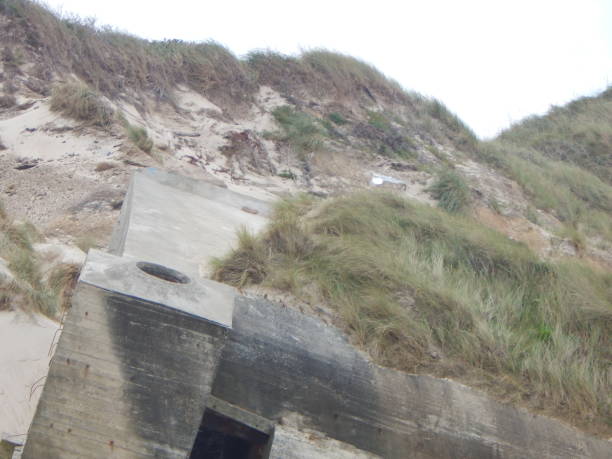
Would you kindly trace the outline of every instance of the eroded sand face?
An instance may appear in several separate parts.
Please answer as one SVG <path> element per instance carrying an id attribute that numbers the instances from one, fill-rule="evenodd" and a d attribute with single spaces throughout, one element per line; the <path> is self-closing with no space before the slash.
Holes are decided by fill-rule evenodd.
<path id="1" fill-rule="evenodd" d="M 23 442 L 34 414 L 48 370 L 50 358 L 50 350 L 59 337 L 59 324 L 39 314 L 29 315 L 20 311 L 1 311 L 0 316 L 0 436 L 18 442 Z"/>

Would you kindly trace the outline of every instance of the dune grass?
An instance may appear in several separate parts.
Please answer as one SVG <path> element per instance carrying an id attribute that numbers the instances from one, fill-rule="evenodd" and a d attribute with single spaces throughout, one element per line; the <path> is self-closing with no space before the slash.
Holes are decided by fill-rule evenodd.
<path id="1" fill-rule="evenodd" d="M 114 111 L 102 98 L 97 92 L 92 90 L 83 84 L 65 83 L 55 87 L 51 94 L 50 107 L 52 111 L 59 112 L 65 116 L 76 120 L 88 123 L 101 127 L 107 127 L 111 125 L 113 121 Z"/>
<path id="2" fill-rule="evenodd" d="M 79 273 L 79 267 L 72 265 L 59 265 L 51 272 L 44 275 L 40 270 L 41 263 L 33 249 L 33 244 L 40 240 L 40 236 L 34 226 L 28 223 L 19 223 L 12 220 L 0 205 L 0 258 L 6 262 L 6 266 L 12 275 L 12 279 L 0 279 L 0 309 L 19 308 L 29 311 L 39 312 L 55 319 L 68 307 L 72 291 Z"/>
<path id="3" fill-rule="evenodd" d="M 275 119 L 281 127 L 281 132 L 268 134 L 277 140 L 288 143 L 296 152 L 301 154 L 318 150 L 322 147 L 325 135 L 325 131 L 316 118 L 306 113 L 297 110 L 290 106 L 284 106 L 276 108 L 272 113 Z"/>
<path id="4" fill-rule="evenodd" d="M 227 256 L 214 262 L 215 279 L 240 287 L 257 283 L 290 292 L 301 300 L 315 304 L 325 303 L 337 311 L 355 341 L 369 351 L 377 363 L 404 370 L 453 376 L 497 394 L 504 388 L 503 396 L 584 425 L 590 423 L 605 429 L 610 416 L 610 384 L 608 371 L 612 356 L 612 276 L 594 271 L 576 262 L 554 264 L 542 262 L 525 246 L 483 227 L 468 217 L 454 215 L 386 193 L 369 191 L 322 201 L 303 195 L 280 202 L 267 229 L 260 236 L 241 231 L 238 247 Z"/>
<path id="5" fill-rule="evenodd" d="M 149 136 L 147 130 L 143 127 L 131 125 L 132 124 L 127 123 L 126 128 L 126 132 L 128 137 L 138 148 L 144 152 L 149 153 L 152 151 L 154 145 L 153 141 Z"/>
<path id="6" fill-rule="evenodd" d="M 486 162 L 498 169 L 505 175 L 513 179 L 523 188 L 535 207 L 551 212 L 568 228 L 581 231 L 588 236 L 600 236 L 612 242 L 612 187 L 590 172 L 570 163 L 551 159 L 536 150 L 497 140 L 480 144 L 476 154 L 476 159 Z"/>
<path id="7" fill-rule="evenodd" d="M 409 94 L 403 90 L 399 84 L 386 76 L 369 64 L 353 57 L 322 49 L 317 49 L 304 52 L 298 56 L 287 56 L 271 51 L 254 51 L 248 54 L 246 60 L 250 68 L 254 71 L 258 82 L 267 85 L 277 88 L 283 93 L 296 94 L 306 90 L 319 97 L 333 96 L 339 99 L 351 99 L 376 101 L 378 96 L 382 100 L 394 100 L 399 102 L 409 100 Z"/>
<path id="8" fill-rule="evenodd" d="M 459 213 L 468 208 L 470 201 L 470 193 L 469 188 L 462 176 L 451 169 L 444 169 L 437 174 L 436 180 L 428 189 L 429 193 L 437 200 L 440 207 L 451 213 Z"/>
<path id="9" fill-rule="evenodd" d="M 255 100 L 255 95 L 262 85 L 270 86 L 289 98 L 333 100 L 341 104 L 359 101 L 364 107 L 383 104 L 401 105 L 411 126 L 434 136 L 439 142 L 452 143 L 462 149 L 472 148 L 476 138 L 469 128 L 439 102 L 408 91 L 369 64 L 353 57 L 323 49 L 308 50 L 297 56 L 288 56 L 269 51 L 254 51 L 241 60 L 225 47 L 215 42 L 187 42 L 179 40 L 149 41 L 105 27 L 97 27 L 94 20 L 75 17 L 60 17 L 41 4 L 30 0 L 0 0 L 0 13 L 7 18 L 7 28 L 15 39 L 24 45 L 14 47 L 24 54 L 24 60 L 36 61 L 41 74 L 73 74 L 90 87 L 112 100 L 124 98 L 140 108 L 148 105 L 152 96 L 159 101 L 173 103 L 176 86 L 182 85 L 202 94 L 229 112 L 236 111 Z"/>
<path id="10" fill-rule="evenodd" d="M 39 65 L 58 71 L 73 73 L 91 87 L 111 98 L 141 95 L 145 92 L 154 95 L 161 100 L 172 100 L 172 89 L 178 84 L 184 84 L 198 92 L 206 92 L 213 100 L 237 103 L 248 97 L 254 88 L 243 63 L 224 47 L 215 42 L 191 43 L 178 40 L 150 41 L 107 28 L 96 27 L 95 21 L 73 17 L 59 17 L 43 5 L 29 0 L 0 0 L 0 12 L 11 20 L 8 26 L 27 43 L 28 47 L 36 51 Z"/>
<path id="11" fill-rule="evenodd" d="M 612 185 L 612 115 L 612 86 L 597 96 L 580 98 L 562 107 L 554 107 L 546 115 L 528 117 L 502 133 L 498 138 L 508 143 L 537 150 L 550 159 L 572 163 L 585 169 L 598 177 L 609 185 Z"/>

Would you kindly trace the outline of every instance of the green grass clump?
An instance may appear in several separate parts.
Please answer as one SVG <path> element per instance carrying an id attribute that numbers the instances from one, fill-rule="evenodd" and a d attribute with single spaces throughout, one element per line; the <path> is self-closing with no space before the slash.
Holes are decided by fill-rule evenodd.
<path id="1" fill-rule="evenodd" d="M 506 399 L 522 400 L 532 406 L 545 406 L 557 415 L 577 422 L 601 424 L 611 415 L 608 395 L 611 390 L 608 371 L 612 353 L 612 277 L 576 263 L 544 263 L 524 245 L 511 240 L 465 216 L 458 216 L 387 193 L 368 191 L 322 201 L 304 195 L 280 202 L 266 231 L 256 236 L 241 231 L 238 247 L 225 258 L 215 262 L 215 279 L 237 286 L 259 284 L 283 290 L 310 304 L 324 303 L 338 311 L 348 333 L 381 364 L 409 371 L 424 371 L 440 375 L 452 375 L 498 394 L 503 387 Z"/>
<path id="2" fill-rule="evenodd" d="M 333 112 L 328 115 L 329 120 L 335 124 L 339 126 L 343 125 L 348 124 L 349 121 L 341 114 L 337 112 Z"/>
<path id="3" fill-rule="evenodd" d="M 55 87 L 51 96 L 51 103 L 50 107 L 52 111 L 59 112 L 65 116 L 80 121 L 87 122 L 100 127 L 107 127 L 111 125 L 113 121 L 113 111 L 111 107 L 106 104 L 98 93 L 81 84 L 66 83 Z"/>
<path id="4" fill-rule="evenodd" d="M 391 123 L 383 113 L 371 111 L 368 111 L 368 123 L 372 126 L 383 131 L 387 131 L 391 129 Z"/>
<path id="5" fill-rule="evenodd" d="M 33 249 L 33 244 L 40 240 L 41 236 L 32 224 L 26 223 L 18 223 L 9 218 L 0 204 L 0 257 L 4 260 L 13 277 L 9 280 L 0 279 L 0 309 L 19 307 L 27 310 L 40 312 L 52 318 L 56 318 L 68 306 L 69 296 L 78 276 L 78 267 L 70 265 L 61 265 L 46 278 L 40 270 L 41 262 Z"/>
<path id="6" fill-rule="evenodd" d="M 296 174 L 291 171 L 291 170 L 286 169 L 281 171 L 280 171 L 277 175 L 282 178 L 293 180 L 296 180 L 297 178 Z"/>
<path id="7" fill-rule="evenodd" d="M 439 172 L 436 180 L 428 190 L 434 199 L 438 200 L 438 205 L 449 213 L 458 213 L 463 211 L 469 206 L 470 200 L 470 193 L 469 188 L 462 176 L 450 169 Z"/>
<path id="8" fill-rule="evenodd" d="M 126 132 L 129 138 L 138 148 L 144 152 L 149 153 L 151 152 L 154 145 L 153 140 L 149 136 L 147 130 L 143 127 L 131 125 L 132 124 L 127 123 L 126 128 Z"/>
<path id="9" fill-rule="evenodd" d="M 282 133 L 276 135 L 276 139 L 286 142 L 293 147 L 293 149 L 299 153 L 304 153 L 318 150 L 322 147 L 325 134 L 324 130 L 321 128 L 314 117 L 305 113 L 299 111 L 289 106 L 277 107 L 273 112 L 274 119 L 281 125 Z"/>

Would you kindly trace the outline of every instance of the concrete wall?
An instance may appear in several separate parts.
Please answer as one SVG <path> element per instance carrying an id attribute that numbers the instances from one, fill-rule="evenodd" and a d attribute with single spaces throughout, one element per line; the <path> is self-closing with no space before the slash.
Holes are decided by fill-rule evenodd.
<path id="1" fill-rule="evenodd" d="M 552 419 L 534 415 L 494 401 L 477 391 L 452 381 L 419 375 L 411 375 L 383 368 L 373 364 L 354 348 L 339 331 L 299 312 L 258 299 L 237 296 L 232 331 L 223 351 L 212 391 L 214 396 L 278 423 L 299 413 L 302 427 L 320 432 L 325 436 L 387 458 L 421 457 L 426 458 L 468 457 L 473 458 L 507 457 L 516 458 L 610 457 L 612 446 L 609 442 L 593 439 Z"/>
<path id="2" fill-rule="evenodd" d="M 381 457 L 360 450 L 351 445 L 326 437 L 319 432 L 279 425 L 275 428 L 273 442 L 269 457 L 271 459 L 375 459 Z"/>
<path id="3" fill-rule="evenodd" d="M 111 253 L 144 261 L 149 261 L 167 266 L 189 274 L 198 272 L 202 267 L 206 267 L 210 258 L 225 255 L 236 242 L 236 229 L 243 227 L 256 232 L 265 225 L 271 207 L 266 203 L 205 182 L 189 179 L 151 168 L 135 173 L 123 205 L 120 220 L 109 247 Z"/>
<path id="4" fill-rule="evenodd" d="M 220 285 L 222 291 L 213 293 L 211 287 L 194 280 L 186 284 L 177 284 L 153 277 L 141 271 L 133 261 L 93 251 L 89 255 L 74 296 L 33 423 L 30 429 L 23 457 L 28 459 L 139 458 L 186 458 L 190 453 L 210 391 L 220 353 L 231 322 L 223 323 L 224 318 L 232 317 L 233 290 Z M 208 302 L 225 311 L 215 312 Z"/>

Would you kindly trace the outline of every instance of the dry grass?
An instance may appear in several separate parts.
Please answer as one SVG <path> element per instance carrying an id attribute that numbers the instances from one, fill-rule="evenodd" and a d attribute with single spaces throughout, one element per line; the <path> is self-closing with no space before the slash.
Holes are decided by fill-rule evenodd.
<path id="1" fill-rule="evenodd" d="M 422 371 L 458 378 L 494 393 L 505 392 L 503 397 L 567 419 L 595 431 L 609 433 L 610 399 L 609 367 L 612 356 L 612 277 L 578 264 L 553 264 L 541 262 L 527 247 L 485 228 L 470 218 L 457 216 L 384 193 L 364 192 L 321 202 L 302 196 L 279 204 L 267 230 L 259 236 L 239 233 L 239 246 L 224 259 L 215 262 L 215 279 L 238 286 L 258 284 L 286 291 L 311 304 L 326 303 L 338 311 L 353 339 L 367 349 L 378 363 L 408 371 Z"/>
<path id="2" fill-rule="evenodd" d="M 85 234 L 76 238 L 74 244 L 85 253 L 88 253 L 90 249 L 94 248 L 98 248 L 100 245 L 96 238 L 89 234 Z"/>
<path id="3" fill-rule="evenodd" d="M 352 57 L 324 50 L 313 50 L 296 57 L 288 56 L 270 51 L 253 51 L 247 57 L 247 61 L 250 68 L 254 70 L 257 80 L 260 84 L 274 87 L 282 93 L 299 95 L 308 92 L 316 97 L 322 98 L 332 96 L 337 99 L 368 100 L 375 103 L 378 96 L 382 100 L 399 102 L 410 99 L 408 94 L 395 82 L 385 76 L 369 64 Z"/>
<path id="4" fill-rule="evenodd" d="M 527 118 L 504 132 L 494 141 L 483 143 L 475 150 L 477 159 L 487 162 L 520 184 L 536 207 L 553 213 L 564 225 L 559 234 L 570 239 L 579 252 L 585 249 L 587 236 L 598 236 L 612 242 L 612 115 L 612 87 L 597 96 L 580 98 L 562 107 L 554 107 L 546 115 Z"/>
<path id="5" fill-rule="evenodd" d="M 103 161 L 96 164 L 95 169 L 96 172 L 101 172 L 113 169 L 118 167 L 120 163 L 108 161 Z"/>
<path id="6" fill-rule="evenodd" d="M 40 312 L 52 318 L 58 318 L 68 305 L 71 292 L 78 276 L 79 268 L 75 266 L 59 266 L 45 279 L 40 270 L 40 262 L 31 245 L 40 239 L 40 235 L 31 224 L 13 222 L 0 207 L 0 257 L 6 261 L 9 269 L 13 276 L 12 280 L 0 284 L 0 309 L 19 308 L 30 311 Z"/>
<path id="7" fill-rule="evenodd" d="M 152 42 L 112 30 L 97 28 L 91 20 L 83 20 L 75 17 L 59 18 L 42 5 L 26 0 L 1 0 L 0 12 L 10 19 L 7 29 L 36 52 L 38 64 L 63 73 L 73 73 L 91 87 L 113 99 L 120 96 L 128 97 L 128 90 L 137 94 L 149 93 L 161 100 L 171 100 L 173 88 L 178 84 L 184 84 L 199 92 L 205 92 L 215 102 L 240 103 L 253 92 L 254 87 L 244 65 L 224 47 L 214 42 L 202 43 L 189 43 L 176 40 Z"/>
<path id="8" fill-rule="evenodd" d="M 52 92 L 50 106 L 51 110 L 58 112 L 67 117 L 80 121 L 86 122 L 101 127 L 107 127 L 112 124 L 114 117 L 114 111 L 102 98 L 98 93 L 81 84 L 66 83 L 56 86 Z"/>
<path id="9" fill-rule="evenodd" d="M 173 89 L 180 83 L 204 95 L 218 105 L 231 112 L 254 100 L 255 93 L 261 85 L 269 85 L 288 96 L 316 98 L 354 105 L 394 104 L 404 108 L 408 125 L 434 136 L 439 142 L 451 142 L 462 149 L 472 149 L 476 139 L 472 132 L 439 102 L 406 91 L 371 65 L 349 56 L 324 50 L 312 50 L 295 57 L 264 51 L 251 52 L 245 60 L 238 59 L 229 50 L 215 42 L 196 43 L 177 40 L 149 41 L 109 29 L 96 27 L 92 21 L 75 18 L 59 18 L 43 6 L 29 0 L 0 0 L 0 12 L 9 19 L 7 27 L 16 44 L 27 43 L 27 59 L 37 62 L 43 73 L 55 71 L 61 74 L 72 73 L 88 85 L 111 99 L 125 98 L 139 107 L 147 106 L 147 97 L 153 95 L 157 100 L 173 102 Z"/>

